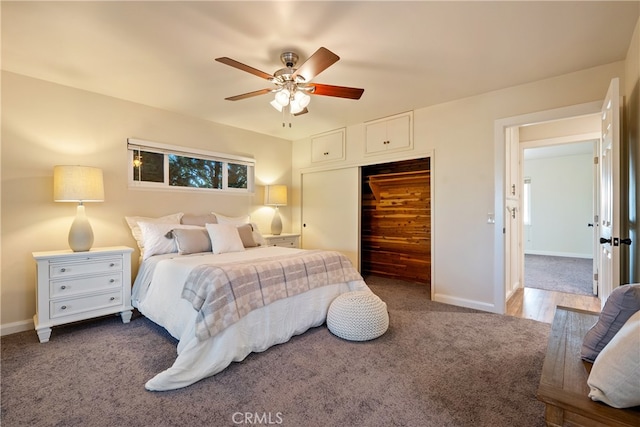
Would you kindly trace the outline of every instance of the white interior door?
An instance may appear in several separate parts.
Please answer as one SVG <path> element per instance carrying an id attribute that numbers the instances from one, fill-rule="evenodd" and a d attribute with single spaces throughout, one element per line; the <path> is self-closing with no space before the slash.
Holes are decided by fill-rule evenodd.
<path id="1" fill-rule="evenodd" d="M 599 170 L 600 154 L 600 146 L 601 136 L 594 144 L 594 158 L 593 181 L 593 224 L 593 248 L 592 279 L 593 277 L 592 287 L 593 295 L 600 296 L 599 285 L 600 254 L 599 231 L 600 226 L 599 222 L 600 200 L 600 174 Z"/>
<path id="2" fill-rule="evenodd" d="M 522 211 L 521 206 L 522 182 L 520 166 L 521 162 L 521 154 L 518 127 L 513 127 L 506 130 L 506 159 L 505 202 L 505 259 L 506 263 L 505 276 L 505 282 L 506 286 L 505 293 L 507 300 L 519 287 L 523 286 L 523 268 L 524 256 L 521 244 L 521 232 Z"/>
<path id="3" fill-rule="evenodd" d="M 600 190 L 599 229 L 599 238 L 600 250 L 598 251 L 599 263 L 600 299 L 603 305 L 614 288 L 620 285 L 619 235 L 620 227 L 620 173 L 619 169 L 620 133 L 620 108 L 619 79 L 615 78 L 611 82 L 602 107 L 602 137 L 599 158 L 599 186 Z"/>
<path id="4" fill-rule="evenodd" d="M 302 247 L 306 249 L 322 249 L 339 251 L 349 258 L 354 266 L 359 269 L 358 249 L 359 245 L 359 209 L 360 193 L 359 188 L 360 178 L 359 167 L 307 173 L 302 174 Z"/>

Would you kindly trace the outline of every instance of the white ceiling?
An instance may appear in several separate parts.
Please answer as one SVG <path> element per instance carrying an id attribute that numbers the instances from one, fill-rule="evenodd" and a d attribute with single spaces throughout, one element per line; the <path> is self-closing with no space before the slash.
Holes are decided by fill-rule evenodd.
<path id="1" fill-rule="evenodd" d="M 639 2 L 475 1 L 352 2 L 344 1 L 225 2 L 213 1 L 181 2 L 59 2 L 1 1 L 2 69 L 16 73 L 291 140 L 360 122 L 625 59 L 639 11 Z M 323 45 L 342 59 L 311 81 L 320 83 L 365 88 L 364 96 L 358 101 L 313 95 L 308 114 L 293 118 L 291 128 L 282 128 L 282 116 L 269 105 L 271 94 L 240 101 L 224 101 L 225 97 L 270 87 L 268 81 L 214 61 L 215 57 L 226 56 L 271 74 L 280 67 L 279 54 L 292 49 L 300 55 L 300 63 Z"/>

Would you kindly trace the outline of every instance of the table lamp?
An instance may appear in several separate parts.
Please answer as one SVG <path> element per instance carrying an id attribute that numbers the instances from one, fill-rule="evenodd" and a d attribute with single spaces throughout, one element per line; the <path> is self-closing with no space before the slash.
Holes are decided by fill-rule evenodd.
<path id="1" fill-rule="evenodd" d="M 280 235 L 282 231 L 282 222 L 278 208 L 280 206 L 286 206 L 287 202 L 287 185 L 267 185 L 265 188 L 265 205 L 275 206 L 274 216 L 271 225 L 271 233 L 274 235 Z"/>
<path id="2" fill-rule="evenodd" d="M 83 166 L 73 166 L 62 165 L 58 166 L 54 166 L 54 202 L 78 202 L 76 217 L 71 226 L 68 239 L 70 248 L 75 252 L 87 251 L 91 248 L 94 238 L 92 229 L 88 219 L 85 213 L 84 202 L 104 202 L 103 173 L 101 169 L 93 167 Z"/>

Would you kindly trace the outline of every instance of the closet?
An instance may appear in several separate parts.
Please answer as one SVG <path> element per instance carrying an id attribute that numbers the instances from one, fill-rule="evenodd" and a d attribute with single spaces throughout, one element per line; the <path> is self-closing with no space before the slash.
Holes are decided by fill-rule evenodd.
<path id="1" fill-rule="evenodd" d="M 369 274 L 423 283 L 430 286 L 431 258 L 431 231 L 430 158 L 412 160 L 374 165 L 362 167 L 361 198 L 361 270 L 364 275 Z"/>

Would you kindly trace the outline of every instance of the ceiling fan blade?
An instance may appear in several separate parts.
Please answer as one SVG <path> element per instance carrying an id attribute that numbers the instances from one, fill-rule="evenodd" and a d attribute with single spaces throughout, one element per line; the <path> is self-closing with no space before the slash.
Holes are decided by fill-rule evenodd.
<path id="1" fill-rule="evenodd" d="M 321 46 L 317 51 L 302 64 L 292 75 L 292 81 L 298 76 L 303 77 L 306 82 L 308 82 L 323 71 L 340 59 L 336 54 Z"/>
<path id="2" fill-rule="evenodd" d="M 308 113 L 310 111 L 305 107 L 303 110 L 297 113 L 296 113 L 292 115 L 297 116 Z"/>
<path id="3" fill-rule="evenodd" d="M 227 57 L 221 57 L 214 60 L 249 73 L 268 80 L 271 80 L 275 77 L 272 75 L 267 73 L 249 66 Z"/>
<path id="4" fill-rule="evenodd" d="M 260 90 L 251 92 L 243 94 L 225 98 L 225 100 L 235 101 L 244 99 L 252 97 L 269 93 L 273 90 L 269 89 L 262 89 Z"/>
<path id="5" fill-rule="evenodd" d="M 357 88 L 319 84 L 312 84 L 315 88 L 311 93 L 315 95 L 319 95 L 337 97 L 352 99 L 360 99 L 365 89 Z"/>

